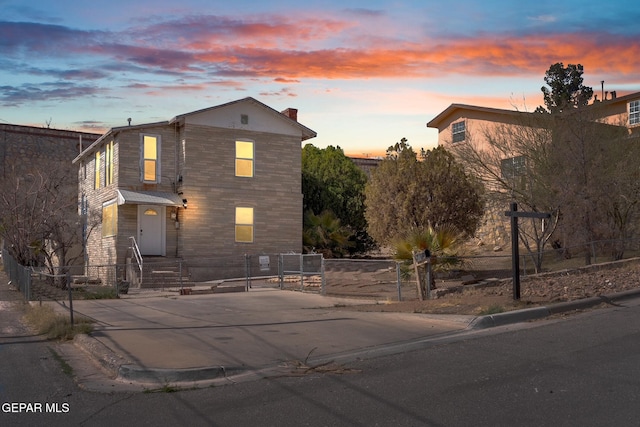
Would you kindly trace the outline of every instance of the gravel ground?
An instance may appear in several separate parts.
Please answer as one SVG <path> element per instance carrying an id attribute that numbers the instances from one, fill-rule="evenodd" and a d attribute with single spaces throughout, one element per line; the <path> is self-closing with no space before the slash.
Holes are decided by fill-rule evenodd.
<path id="1" fill-rule="evenodd" d="M 362 305 L 350 305 L 335 308 L 342 310 L 406 312 L 419 313 L 480 315 L 538 306 L 543 306 L 559 302 L 569 301 L 640 288 L 640 258 L 621 262 L 604 264 L 581 269 L 526 277 L 521 279 L 521 300 L 514 300 L 512 280 L 502 280 L 495 286 L 480 288 L 471 285 L 463 286 L 463 291 L 445 295 L 437 299 L 422 301 L 417 300 L 399 301 L 384 300 Z M 355 286 L 351 294 L 355 296 L 357 290 Z"/>

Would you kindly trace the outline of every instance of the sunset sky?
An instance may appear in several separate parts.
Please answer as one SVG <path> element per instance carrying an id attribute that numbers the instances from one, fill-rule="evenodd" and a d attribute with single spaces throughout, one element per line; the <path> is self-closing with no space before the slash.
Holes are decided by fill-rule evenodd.
<path id="1" fill-rule="evenodd" d="M 528 2 L 508 0 L 437 0 L 300 1 L 120 0 L 81 2 L 74 0 L 0 0 L 0 123 L 6 123 L 98 132 L 127 124 L 127 117 L 135 124 L 166 120 L 184 113 L 251 96 L 276 109 L 299 108 L 299 121 L 319 134 L 309 142 L 319 147 L 340 146 L 350 155 L 383 155 L 386 148 L 405 137 L 415 149 L 435 146 L 438 132 L 425 124 L 452 103 L 533 110 L 542 103 L 541 88 L 545 71 L 555 62 L 584 64 L 585 83 L 599 95 L 603 79 L 607 91 L 617 90 L 618 96 L 640 90 L 640 3 L 626 1 L 562 0 Z"/>

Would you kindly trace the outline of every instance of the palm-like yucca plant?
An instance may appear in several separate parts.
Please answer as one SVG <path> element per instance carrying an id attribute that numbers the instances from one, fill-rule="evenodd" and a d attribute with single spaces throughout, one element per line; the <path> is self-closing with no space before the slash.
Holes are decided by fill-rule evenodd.
<path id="1" fill-rule="evenodd" d="M 353 242 L 349 240 L 352 234 L 350 230 L 346 227 L 342 226 L 340 219 L 331 211 L 325 211 L 317 216 L 313 212 L 310 211 L 305 214 L 305 228 L 303 234 L 303 244 L 306 252 L 318 251 L 327 257 L 344 256 Z"/>
<path id="2" fill-rule="evenodd" d="M 445 271 L 461 265 L 462 261 L 459 257 L 459 252 L 460 246 L 463 242 L 463 236 L 453 228 L 449 227 L 440 227 L 436 229 L 429 225 L 426 228 L 410 232 L 404 237 L 397 240 L 392 244 L 393 258 L 398 261 L 403 263 L 403 272 L 407 277 L 410 273 L 410 266 L 413 260 L 413 252 L 428 249 L 432 257 L 432 268 L 436 271 Z"/>

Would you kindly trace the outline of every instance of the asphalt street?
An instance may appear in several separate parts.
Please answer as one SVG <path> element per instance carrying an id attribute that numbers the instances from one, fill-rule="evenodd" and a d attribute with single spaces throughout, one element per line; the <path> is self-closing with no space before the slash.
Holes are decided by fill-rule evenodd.
<path id="1" fill-rule="evenodd" d="M 407 347 L 405 351 L 352 360 L 328 371 L 307 370 L 255 381 L 231 383 L 227 386 L 177 391 L 162 388 L 144 393 L 125 392 L 93 393 L 75 387 L 71 379 L 56 368 L 58 362 L 47 356 L 46 343 L 20 344 L 10 330 L 3 332 L 0 343 L 3 349 L 2 402 L 45 403 L 68 403 L 68 413 L 0 412 L 0 424 L 16 426 L 122 425 L 259 426 L 568 426 L 636 426 L 640 415 L 640 299 L 628 299 L 620 303 L 571 315 L 556 315 L 550 318 L 477 330 L 470 330 Z M 21 360 L 32 372 L 8 374 Z"/>

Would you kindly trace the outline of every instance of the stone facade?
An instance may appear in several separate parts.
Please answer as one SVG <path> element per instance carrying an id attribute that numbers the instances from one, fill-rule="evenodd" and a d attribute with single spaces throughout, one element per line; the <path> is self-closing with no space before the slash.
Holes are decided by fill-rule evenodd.
<path id="1" fill-rule="evenodd" d="M 88 146 L 99 138 L 99 134 L 72 131 L 10 124 L 0 124 L 0 182 L 10 181 L 16 178 L 26 177 L 33 172 L 54 170 L 60 168 L 69 172 L 69 176 L 74 177 L 68 184 L 75 191 L 77 184 L 75 179 L 77 168 L 72 164 L 72 160 L 77 156 L 83 146 Z M 72 207 L 69 211 L 69 216 L 77 216 L 77 207 Z M 82 250 L 78 246 L 78 251 Z"/>
<path id="2" fill-rule="evenodd" d="M 149 205 L 158 215 L 162 224 L 156 228 L 162 239 L 155 254 L 165 258 L 180 258 L 187 264 L 193 280 L 202 281 L 244 275 L 244 254 L 276 254 L 282 252 L 301 252 L 302 244 L 301 141 L 316 136 L 314 132 L 292 119 L 251 98 L 179 116 L 166 122 L 116 128 L 111 130 L 74 160 L 80 171 L 79 199 L 91 217 L 100 217 L 104 207 L 115 203 L 117 231 L 113 236 L 105 234 L 103 221 L 96 224 L 87 242 L 88 264 L 125 264 L 130 256 L 130 236 L 140 242 L 149 235 L 141 232 L 142 212 L 140 206 Z M 141 178 L 142 135 L 153 135 L 158 141 L 158 177 L 156 182 L 146 184 Z M 236 176 L 236 144 L 239 140 L 253 143 L 253 177 Z M 250 243 L 238 242 L 236 236 L 236 207 L 253 208 L 253 238 Z M 141 197 L 162 196 L 164 200 L 158 204 L 122 199 L 123 191 L 133 192 Z M 113 165 L 113 183 L 103 182 L 110 161 Z M 96 188 L 96 153 L 100 153 L 99 169 L 100 185 Z"/>
<path id="3" fill-rule="evenodd" d="M 68 165 L 69 169 L 75 169 L 71 162 L 79 153 L 81 141 L 86 147 L 97 140 L 100 135 L 96 134 L 46 128 L 42 128 L 9 124 L 0 124 L 0 179 L 6 178 L 10 174 L 21 176 L 27 173 L 34 163 L 60 162 Z"/>

